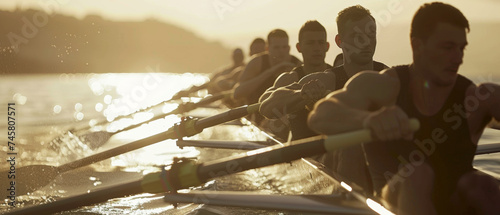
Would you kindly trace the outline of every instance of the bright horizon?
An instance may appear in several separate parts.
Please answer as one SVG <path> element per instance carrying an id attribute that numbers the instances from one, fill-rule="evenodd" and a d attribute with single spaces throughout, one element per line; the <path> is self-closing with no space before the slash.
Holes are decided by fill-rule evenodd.
<path id="1" fill-rule="evenodd" d="M 255 1 L 233 0 L 186 0 L 182 1 L 164 0 L 111 0 L 107 1 L 97 0 L 18 0 L 16 1 L 0 1 L 0 10 L 31 9 L 40 9 L 50 13 L 58 13 L 83 18 L 88 15 L 98 15 L 104 18 L 117 21 L 155 19 L 176 25 L 193 32 L 199 36 L 211 41 L 218 41 L 228 48 L 242 47 L 247 52 L 249 43 L 256 37 L 265 38 L 269 31 L 276 28 L 281 28 L 288 32 L 290 38 L 291 54 L 302 58 L 295 48 L 298 32 L 303 23 L 308 20 L 317 20 L 325 26 L 331 46 L 326 58 L 326 62 L 331 63 L 340 50 L 334 43 L 333 38 L 337 31 L 335 20 L 338 12 L 344 8 L 352 5 L 359 4 L 369 9 L 377 21 L 379 41 L 375 60 L 381 58 L 389 64 L 398 63 L 407 63 L 411 61 L 408 40 L 409 24 L 413 15 L 419 6 L 428 1 L 400 0 L 387 0 L 373 1 L 369 0 L 347 1 L 317 0 L 308 2 L 295 0 L 286 1 L 282 0 L 267 0 Z M 474 2 L 467 0 L 444 1 L 449 3 L 461 10 L 470 21 L 473 35 L 475 23 L 488 22 L 500 23 L 500 1 L 488 0 L 478 0 Z M 388 55 L 392 51 L 380 49 L 398 45 L 403 50 L 402 54 Z"/>

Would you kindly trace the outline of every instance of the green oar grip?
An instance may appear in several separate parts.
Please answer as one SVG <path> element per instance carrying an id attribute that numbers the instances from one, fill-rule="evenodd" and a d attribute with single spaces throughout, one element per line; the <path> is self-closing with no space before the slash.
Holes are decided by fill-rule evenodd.
<path id="1" fill-rule="evenodd" d="M 372 137 L 370 129 L 364 129 L 362 130 L 334 135 L 327 136 L 325 139 L 325 149 L 330 152 L 338 149 L 347 147 L 353 145 L 359 144 L 359 143 L 372 141 Z M 419 121 L 416 119 L 410 119 L 410 130 L 415 131 L 419 129 L 420 125 Z"/>

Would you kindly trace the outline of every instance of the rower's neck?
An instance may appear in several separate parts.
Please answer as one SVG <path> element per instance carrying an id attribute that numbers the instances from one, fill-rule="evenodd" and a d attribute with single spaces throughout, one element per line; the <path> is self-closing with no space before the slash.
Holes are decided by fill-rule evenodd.
<path id="1" fill-rule="evenodd" d="M 345 63 L 344 61 L 344 68 L 348 77 L 351 77 L 357 73 L 361 71 L 368 70 L 373 70 L 373 61 L 370 61 L 369 63 L 362 65 L 351 63 Z"/>
<path id="2" fill-rule="evenodd" d="M 314 65 L 308 64 L 304 64 L 303 66 L 303 70 L 305 74 L 309 74 L 317 72 L 322 72 L 328 68 L 327 64 L 325 63 L 321 63 L 323 64 Z"/>

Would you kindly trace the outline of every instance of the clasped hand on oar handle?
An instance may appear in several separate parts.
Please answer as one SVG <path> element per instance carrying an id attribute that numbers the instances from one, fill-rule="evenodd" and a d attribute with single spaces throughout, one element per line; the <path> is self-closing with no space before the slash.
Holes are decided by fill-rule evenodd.
<path id="1" fill-rule="evenodd" d="M 373 139 L 370 128 L 357 131 L 341 134 L 331 135 L 326 137 L 325 142 L 325 149 L 328 151 L 333 151 L 337 149 L 344 148 L 349 146 L 358 144 L 364 142 L 368 142 L 373 141 Z M 419 121 L 413 117 L 409 122 L 409 127 L 411 131 L 415 131 L 419 129 L 420 125 Z"/>

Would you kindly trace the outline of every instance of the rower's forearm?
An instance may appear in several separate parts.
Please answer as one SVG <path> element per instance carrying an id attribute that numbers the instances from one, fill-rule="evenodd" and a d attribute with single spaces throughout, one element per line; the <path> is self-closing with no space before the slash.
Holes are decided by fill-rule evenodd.
<path id="1" fill-rule="evenodd" d="M 301 96 L 300 91 L 293 90 L 284 87 L 280 88 L 271 93 L 270 97 L 261 102 L 260 113 L 267 118 L 272 119 L 276 119 L 281 117 L 284 115 L 294 113 L 300 110 L 304 109 L 306 103 Z"/>
<path id="2" fill-rule="evenodd" d="M 233 95 L 236 100 L 241 100 L 246 98 L 256 91 L 265 80 L 267 78 L 269 78 L 267 74 L 262 74 L 252 79 L 242 82 L 240 82 L 239 86 L 235 88 L 234 95 Z"/>
<path id="3" fill-rule="evenodd" d="M 333 99 L 323 99 L 316 103 L 314 108 L 309 115 L 308 120 L 308 126 L 314 131 L 321 134 L 331 135 L 356 130 L 363 129 L 363 121 L 368 117 L 369 113 L 368 111 L 364 111 L 351 108 Z"/>

